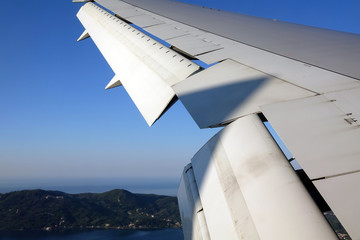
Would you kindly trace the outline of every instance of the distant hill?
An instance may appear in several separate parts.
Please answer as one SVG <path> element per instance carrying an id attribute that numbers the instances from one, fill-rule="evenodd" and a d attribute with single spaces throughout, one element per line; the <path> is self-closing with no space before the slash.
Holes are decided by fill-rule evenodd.
<path id="1" fill-rule="evenodd" d="M 0 194 L 0 231 L 29 230 L 36 230 L 59 231 L 70 229 L 101 228 L 140 229 L 168 228 L 181 227 L 178 206 L 176 197 L 163 196 L 150 194 L 135 194 L 125 190 L 114 190 L 98 194 L 93 193 L 75 194 L 69 194 L 57 191 L 31 190 L 19 191 L 4 194 Z"/>

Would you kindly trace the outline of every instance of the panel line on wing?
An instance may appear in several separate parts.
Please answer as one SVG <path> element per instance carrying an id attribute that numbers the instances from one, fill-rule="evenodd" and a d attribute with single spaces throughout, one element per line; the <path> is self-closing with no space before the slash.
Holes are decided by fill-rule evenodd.
<path id="1" fill-rule="evenodd" d="M 314 182 L 315 181 L 327 179 L 336 177 L 343 176 L 351 174 L 358 173 L 360 172 L 360 170 L 353 170 L 355 171 L 350 171 L 342 173 L 334 174 L 335 175 L 330 175 L 318 178 L 312 179 L 310 180 Z"/>

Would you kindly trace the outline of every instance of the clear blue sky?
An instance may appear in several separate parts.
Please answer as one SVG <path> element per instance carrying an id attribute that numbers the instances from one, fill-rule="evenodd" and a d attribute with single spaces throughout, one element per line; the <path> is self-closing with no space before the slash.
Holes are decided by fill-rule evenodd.
<path id="1" fill-rule="evenodd" d="M 85 40 L 77 44 L 76 40 L 84 30 L 75 15 L 82 4 L 75 4 L 68 0 L 12 0 L 2 2 L 2 12 L 0 16 L 0 113 L 0 180 L 4 184 L 5 178 L 10 179 L 55 178 L 60 179 L 108 177 L 167 177 L 179 178 L 183 168 L 199 148 L 214 134 L 217 130 L 200 130 L 179 102 L 162 117 L 153 127 L 149 128 L 125 91 L 121 88 L 104 91 L 104 87 L 113 76 L 113 72 L 91 40 Z M 244 1 L 212 0 L 188 0 L 186 2 L 258 16 L 349 32 L 360 33 L 360 0 L 333 1 L 320 1 L 300 0 L 292 1 L 248 0 Z"/>

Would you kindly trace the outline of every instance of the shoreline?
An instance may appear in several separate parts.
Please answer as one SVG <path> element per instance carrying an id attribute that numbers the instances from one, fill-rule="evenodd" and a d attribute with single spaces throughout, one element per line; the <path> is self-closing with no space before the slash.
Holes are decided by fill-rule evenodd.
<path id="1" fill-rule="evenodd" d="M 88 226 L 90 227 L 76 228 L 56 229 L 47 230 L 45 229 L 39 229 L 35 230 L 27 229 L 7 230 L 0 230 L 0 237 L 2 233 L 64 233 L 79 232 L 83 232 L 97 230 L 114 230 L 135 231 L 153 231 L 164 230 L 177 229 L 182 231 L 182 227 L 176 227 L 156 228 L 140 228 L 110 227 L 107 228 L 103 227 L 96 227 Z"/>

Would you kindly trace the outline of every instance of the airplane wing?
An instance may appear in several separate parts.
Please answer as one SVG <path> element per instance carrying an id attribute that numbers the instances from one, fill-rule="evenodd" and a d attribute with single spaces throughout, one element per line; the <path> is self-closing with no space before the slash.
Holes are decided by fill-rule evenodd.
<path id="1" fill-rule="evenodd" d="M 91 37 L 113 70 L 115 75 L 106 88 L 123 85 L 150 126 L 179 98 L 200 128 L 223 127 L 193 158 L 183 172 L 178 195 L 185 239 L 338 239 L 321 212 L 331 209 L 353 239 L 360 239 L 358 224 L 360 193 L 360 104 L 360 35 L 282 22 L 221 11 L 169 0 L 98 0 L 83 5 L 77 15 L 85 29 L 79 40 Z M 266 126 L 268 122 L 281 137 L 304 171 L 303 175 L 293 169 Z M 212 65 L 208 67 L 200 67 L 196 59 Z"/>

